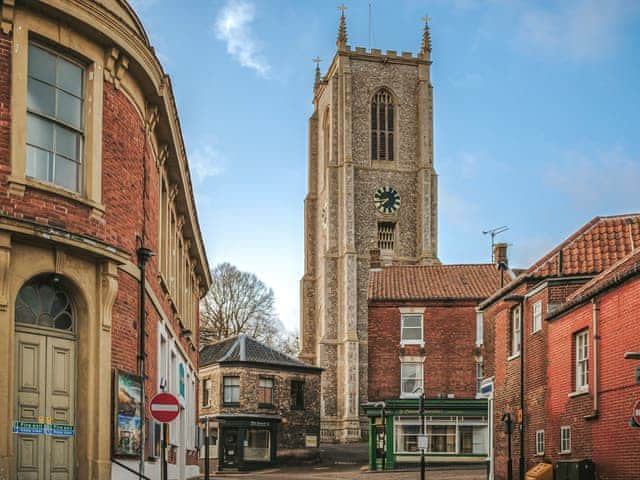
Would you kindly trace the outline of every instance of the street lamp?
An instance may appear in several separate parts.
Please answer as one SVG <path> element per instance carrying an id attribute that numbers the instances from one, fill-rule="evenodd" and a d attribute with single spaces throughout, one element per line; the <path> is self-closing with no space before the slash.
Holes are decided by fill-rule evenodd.
<path id="1" fill-rule="evenodd" d="M 424 440 L 425 436 L 424 415 L 424 405 L 425 397 L 423 389 L 421 386 L 417 386 L 413 391 L 414 394 L 420 391 L 421 393 L 419 399 L 419 412 L 421 423 L 421 436 Z M 421 456 L 420 465 L 420 480 L 425 480 L 425 469 L 424 452 L 424 448 L 420 448 L 420 458 Z"/>
<path id="2" fill-rule="evenodd" d="M 384 401 L 374 402 L 373 406 L 381 408 L 381 416 L 383 433 L 382 438 L 382 469 L 384 472 L 386 465 L 386 417 L 385 412 L 386 404 Z M 377 467 L 377 457 L 375 460 L 376 469 Z M 375 436 L 375 442 L 377 443 L 377 436 Z M 376 448 L 377 451 L 377 444 Z"/>

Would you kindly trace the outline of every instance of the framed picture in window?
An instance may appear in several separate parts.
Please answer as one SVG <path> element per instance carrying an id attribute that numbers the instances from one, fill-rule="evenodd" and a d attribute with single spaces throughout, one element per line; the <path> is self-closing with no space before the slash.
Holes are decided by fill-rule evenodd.
<path id="1" fill-rule="evenodd" d="M 142 424 L 141 420 L 142 398 L 142 380 L 140 376 L 122 371 L 114 370 L 114 414 L 113 443 L 112 447 L 114 456 L 123 457 L 139 457 L 141 453 L 141 444 Z"/>

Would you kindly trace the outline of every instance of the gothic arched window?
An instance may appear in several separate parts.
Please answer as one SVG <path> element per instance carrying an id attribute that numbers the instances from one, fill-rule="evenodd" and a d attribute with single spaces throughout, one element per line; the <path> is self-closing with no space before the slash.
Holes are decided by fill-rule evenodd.
<path id="1" fill-rule="evenodd" d="M 371 107 L 371 154 L 372 160 L 394 160 L 394 114 L 393 95 L 386 89 L 381 89 L 375 95 L 372 100 Z"/>
<path id="2" fill-rule="evenodd" d="M 52 276 L 47 275 L 38 277 L 30 281 L 21 288 L 16 298 L 15 313 L 15 323 L 25 324 L 73 332 L 74 328 L 74 316 L 69 295 L 59 283 L 59 279 Z"/>

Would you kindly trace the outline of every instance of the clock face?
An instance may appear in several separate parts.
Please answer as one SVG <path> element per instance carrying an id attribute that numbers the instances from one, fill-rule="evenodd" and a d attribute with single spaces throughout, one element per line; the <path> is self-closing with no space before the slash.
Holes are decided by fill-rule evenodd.
<path id="1" fill-rule="evenodd" d="M 374 195 L 374 202 L 376 207 L 380 212 L 389 214 L 395 212 L 399 209 L 401 201 L 399 193 L 392 187 L 385 186 L 377 189 Z"/>

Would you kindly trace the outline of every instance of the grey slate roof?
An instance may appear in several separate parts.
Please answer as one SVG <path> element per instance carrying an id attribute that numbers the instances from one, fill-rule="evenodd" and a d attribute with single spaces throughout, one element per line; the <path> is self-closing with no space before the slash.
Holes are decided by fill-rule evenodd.
<path id="1" fill-rule="evenodd" d="M 306 364 L 263 344 L 252 338 L 246 335 L 238 335 L 220 341 L 216 343 L 204 346 L 199 353 L 199 365 L 202 367 L 217 363 L 246 362 L 264 364 L 285 367 L 291 367 L 307 369 L 314 369 L 321 370 L 317 367 Z"/>

